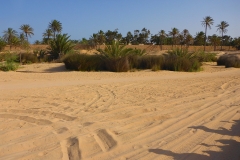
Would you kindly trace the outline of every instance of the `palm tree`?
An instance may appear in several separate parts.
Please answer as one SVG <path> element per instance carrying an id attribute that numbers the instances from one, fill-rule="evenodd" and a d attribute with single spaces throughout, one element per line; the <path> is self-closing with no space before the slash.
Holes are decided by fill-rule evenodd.
<path id="1" fill-rule="evenodd" d="M 188 34 L 186 37 L 185 42 L 187 46 L 187 49 L 192 42 L 193 44 L 193 39 L 192 35 Z"/>
<path id="2" fill-rule="evenodd" d="M 66 34 L 60 35 L 62 34 L 59 34 L 57 35 L 55 40 L 50 42 L 49 46 L 48 50 L 49 48 L 50 54 L 51 54 L 53 59 L 61 58 L 59 57 L 62 55 L 64 55 L 70 52 L 73 48 L 75 46 L 69 38 L 71 37 Z"/>
<path id="3" fill-rule="evenodd" d="M 22 45 L 23 41 L 25 41 L 25 37 L 24 33 L 21 33 L 19 36 L 20 42 Z"/>
<path id="4" fill-rule="evenodd" d="M 183 38 L 183 43 L 186 44 L 186 38 L 189 33 L 190 32 L 186 29 L 185 28 L 182 32 Z"/>
<path id="5" fill-rule="evenodd" d="M 201 21 L 203 26 L 205 27 L 205 31 L 204 44 L 204 50 L 205 52 L 206 40 L 207 28 L 211 29 L 211 25 L 213 25 L 214 20 L 209 16 L 205 16 L 207 17 L 203 18 L 203 21 Z"/>
<path id="6" fill-rule="evenodd" d="M 169 35 L 173 36 L 172 37 L 172 48 L 174 43 L 176 46 L 176 38 L 179 33 L 179 30 L 178 29 L 174 27 L 173 29 L 172 27 L 172 31 L 169 31 Z"/>
<path id="7" fill-rule="evenodd" d="M 205 35 L 203 31 L 199 31 L 201 32 L 197 32 L 195 37 L 194 44 L 196 45 L 200 45 L 198 46 L 204 45 L 205 41 L 204 43 L 205 39 Z"/>
<path id="8" fill-rule="evenodd" d="M 215 34 L 211 36 L 209 36 L 209 40 L 210 42 L 214 47 L 214 51 L 216 51 L 216 46 L 220 44 L 220 38 Z"/>
<path id="9" fill-rule="evenodd" d="M 31 28 L 30 25 L 26 24 L 25 24 L 21 26 L 20 25 L 20 29 L 24 32 L 28 42 L 28 36 L 31 37 L 31 35 L 34 35 L 33 30 L 32 26 Z"/>
<path id="10" fill-rule="evenodd" d="M 161 50 L 162 50 L 162 46 L 163 42 L 167 35 L 165 31 L 163 30 L 162 29 L 159 33 L 160 39 Z"/>
<path id="11" fill-rule="evenodd" d="M 43 32 L 43 37 L 46 38 L 47 36 L 47 42 L 49 45 L 49 38 L 53 36 L 53 31 L 50 29 L 46 29 L 44 33 Z"/>
<path id="12" fill-rule="evenodd" d="M 49 24 L 49 28 L 51 29 L 53 33 L 54 39 L 55 41 L 56 36 L 56 32 L 59 33 L 62 31 L 62 26 L 61 22 L 56 20 L 52 20 Z"/>
<path id="13" fill-rule="evenodd" d="M 182 50 L 182 46 L 184 43 L 184 35 L 183 34 L 179 34 L 178 37 L 179 41 L 180 41 L 181 48 Z"/>
<path id="14" fill-rule="evenodd" d="M 12 40 L 13 38 L 18 36 L 17 33 L 18 32 L 14 30 L 11 28 L 7 28 L 9 29 L 3 32 L 4 33 L 3 38 L 10 46 L 10 50 L 11 50 L 12 44 Z"/>
<path id="15" fill-rule="evenodd" d="M 219 27 L 217 29 L 218 32 L 218 29 L 221 34 L 222 32 L 222 38 L 221 49 L 222 51 L 223 39 L 223 33 L 226 33 L 227 31 L 227 29 L 226 28 L 230 25 L 225 21 L 220 21 L 222 22 L 215 27 Z"/>

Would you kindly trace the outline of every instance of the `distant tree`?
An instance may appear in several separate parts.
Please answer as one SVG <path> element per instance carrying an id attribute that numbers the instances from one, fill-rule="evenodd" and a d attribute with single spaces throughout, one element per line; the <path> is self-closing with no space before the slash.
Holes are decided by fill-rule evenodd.
<path id="1" fill-rule="evenodd" d="M 97 36 L 98 44 L 102 45 L 103 44 L 107 41 L 106 40 L 105 34 L 101 29 L 97 34 Z"/>
<path id="2" fill-rule="evenodd" d="M 31 37 L 31 35 L 34 35 L 33 30 L 32 26 L 31 28 L 30 25 L 26 24 L 22 25 L 21 24 L 20 28 L 25 34 L 25 35 L 27 39 L 28 42 L 28 36 Z"/>
<path id="3" fill-rule="evenodd" d="M 159 45 L 160 43 L 160 38 L 159 34 L 154 34 L 156 35 L 151 35 L 151 37 L 150 42 L 154 44 Z"/>
<path id="4" fill-rule="evenodd" d="M 9 28 L 2 33 L 4 33 L 3 38 L 7 43 L 8 44 L 10 45 L 10 49 L 11 51 L 12 44 L 12 40 L 13 38 L 18 36 L 17 33 L 17 31 L 13 30 L 15 29 Z"/>
<path id="5" fill-rule="evenodd" d="M 204 44 L 204 50 L 205 52 L 206 40 L 207 32 L 207 28 L 211 29 L 211 25 L 213 25 L 214 20 L 209 16 L 205 16 L 207 17 L 203 18 L 203 21 L 201 21 L 203 26 L 205 27 L 205 31 Z"/>
<path id="6" fill-rule="evenodd" d="M 33 43 L 36 45 L 40 45 L 42 43 L 38 40 L 37 40 Z"/>
<path id="7" fill-rule="evenodd" d="M 106 43 L 107 44 L 109 45 L 113 43 L 111 42 L 115 40 L 120 41 L 122 37 L 122 36 L 119 32 L 118 34 L 118 29 L 113 30 L 115 31 L 108 30 L 106 33 L 105 31 Z"/>
<path id="8" fill-rule="evenodd" d="M 22 45 L 23 41 L 27 40 L 25 38 L 25 37 L 24 33 L 21 33 L 19 36 L 20 42 Z"/>
<path id="9" fill-rule="evenodd" d="M 223 37 L 223 45 L 225 46 L 229 46 L 229 51 L 230 49 L 231 43 L 233 39 L 231 36 L 225 35 Z"/>
<path id="10" fill-rule="evenodd" d="M 219 38 L 216 34 L 212 34 L 214 35 L 208 37 L 209 40 L 212 46 L 213 44 L 214 48 L 214 51 L 216 51 L 216 46 L 220 45 L 221 42 L 220 37 Z"/>
<path id="11" fill-rule="evenodd" d="M 174 27 L 174 29 L 173 27 L 171 31 L 169 31 L 169 35 L 172 36 L 172 48 L 174 44 L 175 46 L 176 44 L 176 37 L 178 36 L 179 32 L 179 30 L 178 29 Z"/>
<path id="12" fill-rule="evenodd" d="M 135 45 L 139 44 L 138 40 L 139 36 L 139 30 L 134 30 L 133 41 L 132 43 Z"/>
<path id="13" fill-rule="evenodd" d="M 132 42 L 133 40 L 133 36 L 131 32 L 129 32 L 131 31 L 127 32 L 127 34 L 125 38 L 126 40 L 126 44 L 128 44 Z"/>
<path id="14" fill-rule="evenodd" d="M 189 45 L 193 43 L 194 39 L 192 36 L 193 35 L 188 34 L 185 39 L 185 44 L 186 42 L 187 47 L 189 47 Z"/>
<path id="15" fill-rule="evenodd" d="M 178 37 L 179 42 L 180 40 L 181 50 L 182 48 L 183 43 L 184 45 L 185 38 L 184 40 L 184 35 L 183 34 L 179 34 Z"/>
<path id="16" fill-rule="evenodd" d="M 159 33 L 160 41 L 161 50 L 162 50 L 162 46 L 164 42 L 164 41 L 167 36 L 166 32 L 163 30 L 162 29 Z"/>
<path id="17" fill-rule="evenodd" d="M 217 31 L 219 31 L 222 35 L 221 48 L 222 51 L 223 39 L 223 33 L 226 33 L 227 31 L 227 29 L 226 28 L 230 25 L 225 21 L 220 21 L 222 22 L 215 27 L 217 27 Z"/>
<path id="18" fill-rule="evenodd" d="M 60 33 L 62 30 L 62 23 L 61 22 L 56 20 L 52 20 L 49 24 L 49 29 L 51 29 L 53 33 L 53 37 L 55 41 L 56 35 L 56 33 Z"/>
<path id="19" fill-rule="evenodd" d="M 234 38 L 232 42 L 232 46 L 239 50 L 240 50 L 240 37 L 236 38 Z"/>
<path id="20" fill-rule="evenodd" d="M 145 44 L 149 42 L 148 37 L 149 39 L 150 32 L 151 31 L 145 28 L 144 27 L 141 31 L 141 33 L 139 35 L 138 42 L 142 44 Z"/>
<path id="21" fill-rule="evenodd" d="M 48 30 L 47 28 L 43 34 L 43 38 L 46 38 L 47 44 L 49 44 L 50 38 L 51 37 L 53 36 L 53 32 L 52 29 L 49 28 Z"/>
<path id="22" fill-rule="evenodd" d="M 98 44 L 98 38 L 97 34 L 93 33 L 93 34 L 89 39 L 89 44 L 96 47 Z"/>
<path id="23" fill-rule="evenodd" d="M 81 39 L 79 43 L 83 45 L 88 45 L 89 43 L 89 42 L 86 38 L 82 38 L 82 41 Z"/>
<path id="24" fill-rule="evenodd" d="M 19 38 L 16 36 L 12 38 L 11 41 L 12 46 L 16 47 L 14 48 L 17 49 L 15 48 L 21 46 L 21 42 Z"/>
<path id="25" fill-rule="evenodd" d="M 181 34 L 183 35 L 183 40 L 184 38 L 183 43 L 184 44 L 186 44 L 186 38 L 189 33 L 190 32 L 186 29 L 184 29 Z"/>
<path id="26" fill-rule="evenodd" d="M 199 32 L 197 32 L 194 40 L 194 44 L 197 45 L 204 45 L 205 43 L 205 35 L 203 31 Z"/>

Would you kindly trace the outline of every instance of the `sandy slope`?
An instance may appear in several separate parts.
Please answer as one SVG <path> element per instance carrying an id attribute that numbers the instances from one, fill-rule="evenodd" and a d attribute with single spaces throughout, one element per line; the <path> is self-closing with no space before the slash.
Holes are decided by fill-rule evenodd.
<path id="1" fill-rule="evenodd" d="M 240 159 L 240 70 L 232 68 L 227 69 L 217 66 L 213 63 L 204 64 L 204 71 L 197 73 L 188 73 L 164 71 L 155 72 L 147 71 L 121 73 L 99 72 L 71 72 L 64 70 L 63 64 L 36 64 L 23 67 L 16 72 L 0 72 L 0 159 L 6 160 L 11 159 L 30 159 L 55 160 L 62 159 L 66 160 L 89 159 L 103 160 L 110 159 L 150 159 L 178 159 L 211 160 L 209 159 Z"/>

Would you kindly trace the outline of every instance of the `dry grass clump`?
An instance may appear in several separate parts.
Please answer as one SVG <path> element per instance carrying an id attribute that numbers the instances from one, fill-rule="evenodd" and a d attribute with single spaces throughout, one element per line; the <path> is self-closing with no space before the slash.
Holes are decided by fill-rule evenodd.
<path id="1" fill-rule="evenodd" d="M 66 69 L 80 71 L 97 71 L 106 70 L 105 67 L 104 60 L 99 56 L 101 55 L 93 55 L 81 54 L 74 53 L 66 55 L 63 59 L 63 61 L 66 67 Z"/>
<path id="2" fill-rule="evenodd" d="M 233 54 L 226 54 L 221 56 L 220 56 L 217 61 L 217 65 L 223 65 L 227 68 L 231 67 L 240 68 L 240 59 L 237 55 Z"/>
<path id="3" fill-rule="evenodd" d="M 212 53 L 206 53 L 202 51 L 194 52 L 189 52 L 186 50 L 179 49 L 175 49 L 171 51 L 168 51 L 168 54 L 162 55 L 146 55 L 144 51 L 137 50 L 131 49 L 125 49 L 124 46 L 120 46 L 118 43 L 114 43 L 110 46 L 108 46 L 103 50 L 99 50 L 100 54 L 96 55 L 76 54 L 70 54 L 65 57 L 63 61 L 65 64 L 67 69 L 73 70 L 86 71 L 101 71 L 105 70 L 115 72 L 126 72 L 130 70 L 146 69 L 150 69 L 154 71 L 160 70 L 183 71 L 188 72 L 197 71 L 201 71 L 201 66 L 203 61 L 215 61 L 216 59 L 215 57 L 216 55 Z"/>

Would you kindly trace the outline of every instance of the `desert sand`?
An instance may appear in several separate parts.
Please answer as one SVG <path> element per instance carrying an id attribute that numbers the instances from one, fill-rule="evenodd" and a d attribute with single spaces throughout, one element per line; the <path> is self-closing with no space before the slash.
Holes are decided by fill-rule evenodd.
<path id="1" fill-rule="evenodd" d="M 25 160 L 29 159 L 40 160 L 71 160 L 84 159 L 105 160 L 116 159 L 123 160 L 127 159 L 134 160 L 144 159 L 149 160 L 166 160 L 170 159 L 185 160 L 201 160 L 240 159 L 240 69 L 218 66 L 214 63 L 204 63 L 203 71 L 191 73 L 164 71 L 153 72 L 147 70 L 135 72 L 120 73 L 104 72 L 83 72 L 67 71 L 62 63 L 56 64 L 35 64 L 22 66 L 17 72 L 0 72 L 0 160 Z"/>

